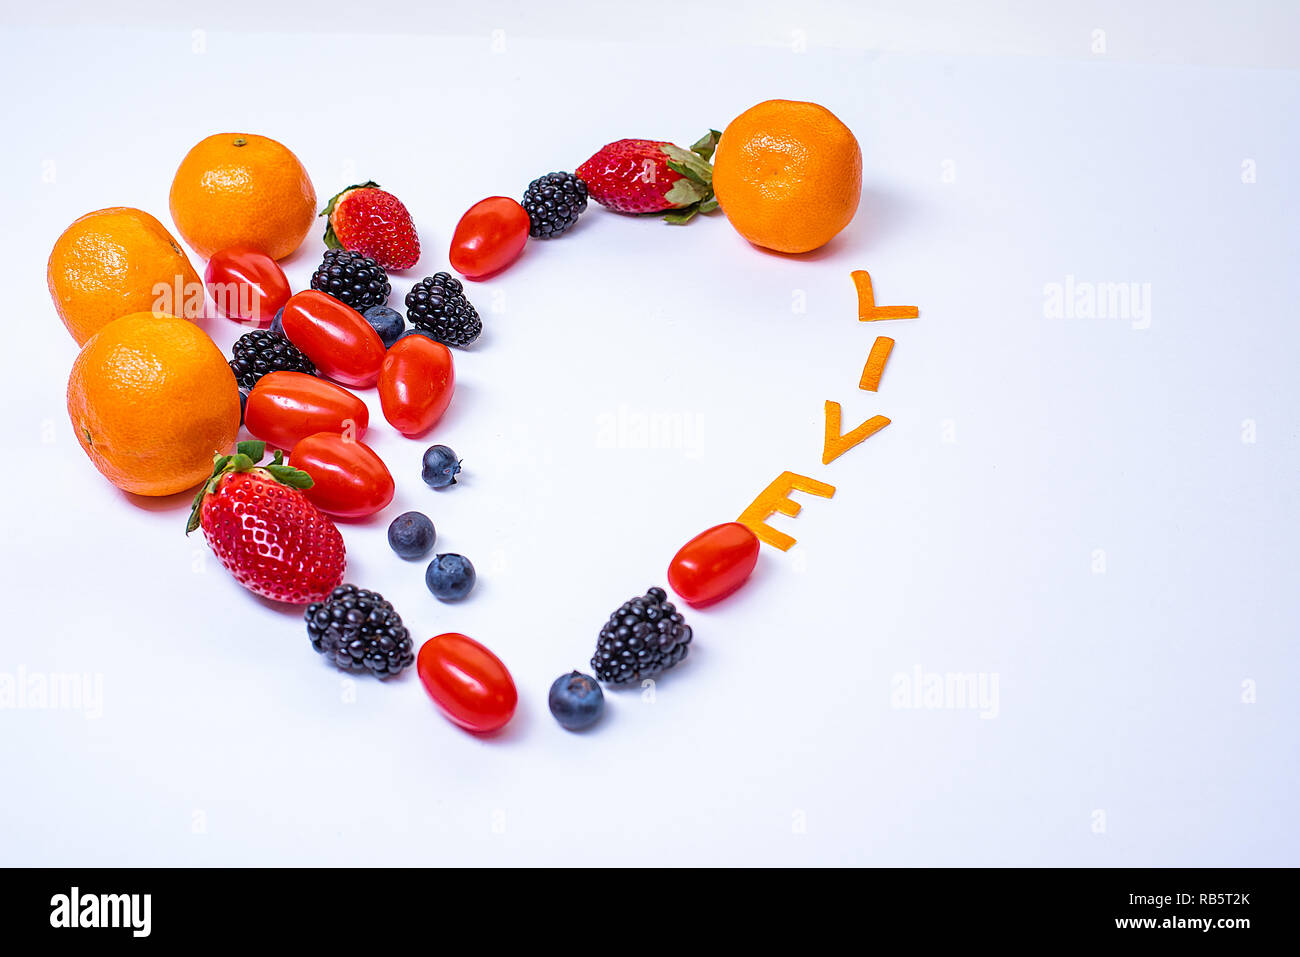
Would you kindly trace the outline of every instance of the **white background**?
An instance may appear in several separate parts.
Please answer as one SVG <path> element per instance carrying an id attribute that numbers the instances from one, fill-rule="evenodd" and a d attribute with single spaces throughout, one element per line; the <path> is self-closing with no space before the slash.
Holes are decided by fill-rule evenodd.
<path id="1" fill-rule="evenodd" d="M 0 236 L 10 317 L 1 356 L 9 461 L 0 478 L 5 604 L 0 673 L 85 673 L 103 680 L 102 712 L 0 709 L 0 864 L 25 864 L 1290 864 L 1297 858 L 1297 346 L 1297 11 L 1281 3 L 1242 16 L 1199 4 L 885 4 L 766 4 L 758 12 L 655 4 L 656 21 L 576 4 L 415 12 L 315 3 L 289 13 L 238 3 L 190 12 L 133 3 L 93 19 L 49 3 L 4 26 L 6 211 Z M 110 205 L 141 206 L 167 223 L 167 186 L 184 151 L 208 133 L 235 130 L 273 135 L 298 152 L 323 199 L 349 183 L 373 177 L 411 206 L 426 249 L 417 271 L 393 278 L 395 304 L 415 279 L 441 268 L 454 222 L 472 202 L 579 163 L 603 143 L 626 135 L 691 141 L 766 97 L 819 100 L 854 129 L 864 149 L 865 197 L 853 226 L 820 253 L 787 259 L 750 248 L 719 215 L 678 229 L 593 208 L 569 236 L 530 248 L 503 277 L 471 287 L 487 332 L 458 362 L 456 400 L 428 441 L 405 441 L 383 423 L 373 391 L 370 441 L 394 471 L 398 498 L 374 520 L 344 526 L 352 579 L 388 595 L 419 640 L 453 629 L 478 637 L 507 661 L 521 690 L 518 715 L 501 736 L 475 739 L 440 717 L 415 677 L 348 684 L 311 651 L 300 618 L 242 591 L 184 528 L 186 496 L 151 502 L 117 493 L 87 463 L 68 426 L 62 393 L 76 347 L 56 318 L 42 278 L 51 243 L 78 214 Z M 691 655 L 645 703 L 638 692 L 609 692 L 604 722 L 582 736 L 561 731 L 545 708 L 551 679 L 588 661 L 601 622 L 618 603 L 656 583 L 680 543 L 739 511 L 785 468 L 836 484 L 838 494 L 773 522 L 799 540 L 788 554 L 766 548 L 752 582 L 731 601 L 688 617 L 698 635 Z M 468 602 L 442 606 L 385 543 L 387 520 L 413 507 L 434 518 L 441 549 L 471 556 L 481 577 Z M 1045 318 L 1044 286 L 1075 280 L 1151 284 L 1151 322 Z M 916 670 L 997 675 L 997 711 L 896 708 L 896 676 Z M 846 428 L 877 412 L 894 424 L 827 467 L 820 466 L 823 401 L 843 402 Z M 850 270 L 870 269 L 880 301 L 919 305 L 920 320 L 859 325 Z M 420 453 L 437 440 L 465 457 L 462 484 L 437 494 L 419 482 Z M 855 388 L 874 335 L 898 340 L 878 395 Z M 668 415 L 686 427 L 654 449 L 607 423 Z M 302 288 L 323 248 L 316 229 L 285 268 Z M 241 330 L 215 319 L 205 326 L 225 349 Z"/>

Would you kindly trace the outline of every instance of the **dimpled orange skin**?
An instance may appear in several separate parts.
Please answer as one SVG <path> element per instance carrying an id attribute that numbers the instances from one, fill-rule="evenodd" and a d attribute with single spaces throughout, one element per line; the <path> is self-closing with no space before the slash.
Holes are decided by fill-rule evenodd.
<path id="1" fill-rule="evenodd" d="M 224 355 L 202 329 L 190 322 L 168 316 L 138 313 L 112 321 L 86 343 L 73 365 L 67 388 L 68 411 L 76 437 L 97 469 L 117 487 L 144 496 L 163 496 L 193 488 L 211 475 L 214 453 L 231 451 L 239 428 L 240 406 L 236 381 Z"/>
<path id="2" fill-rule="evenodd" d="M 172 299 L 179 279 L 183 297 L 201 281 L 179 244 L 156 218 L 136 208 L 115 207 L 88 213 L 72 223 L 56 241 L 47 264 L 47 284 L 58 315 L 79 346 L 114 319 L 136 312 L 152 311 L 160 295 L 155 287 L 161 283 L 168 285 Z"/>
<path id="3" fill-rule="evenodd" d="M 253 134 L 223 133 L 207 137 L 191 149 L 178 167 L 170 191 L 170 212 L 183 239 L 204 259 L 229 246 L 248 246 L 279 261 L 298 249 L 317 217 L 315 189 L 303 165 L 290 150 L 273 139 Z"/>
<path id="4" fill-rule="evenodd" d="M 718 203 L 735 229 L 754 245 L 785 253 L 804 253 L 825 245 L 854 219 L 861 195 L 862 159 L 859 144 L 851 131 L 833 113 L 815 103 L 771 99 L 746 110 L 725 128 L 714 158 L 713 184 Z"/>

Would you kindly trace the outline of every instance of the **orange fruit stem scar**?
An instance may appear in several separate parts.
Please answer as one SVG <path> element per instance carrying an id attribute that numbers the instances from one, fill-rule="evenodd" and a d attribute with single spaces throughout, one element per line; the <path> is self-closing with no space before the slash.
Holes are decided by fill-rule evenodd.
<path id="1" fill-rule="evenodd" d="M 885 367 L 895 342 L 892 338 L 880 336 L 875 339 L 863 369 L 859 385 L 861 390 L 874 392 L 878 391 L 879 384 Z"/>
<path id="2" fill-rule="evenodd" d="M 859 321 L 872 321 L 919 318 L 919 309 L 915 306 L 892 305 L 876 306 L 871 278 L 866 270 L 856 270 L 851 273 L 858 295 Z"/>
<path id="3" fill-rule="evenodd" d="M 824 445 L 822 461 L 824 465 L 829 464 L 844 453 L 890 424 L 891 420 L 885 416 L 877 415 L 867 420 L 847 434 L 841 435 L 841 405 L 837 402 L 827 400 L 825 404 L 825 424 Z"/>
<path id="4" fill-rule="evenodd" d="M 760 540 L 785 552 L 797 542 L 794 538 L 773 528 L 766 523 L 767 519 L 777 512 L 792 517 L 800 513 L 802 506 L 788 497 L 792 491 L 799 491 L 830 499 L 837 489 L 833 486 L 790 471 L 784 471 L 764 489 L 759 495 L 739 516 L 738 521 L 748 527 Z"/>

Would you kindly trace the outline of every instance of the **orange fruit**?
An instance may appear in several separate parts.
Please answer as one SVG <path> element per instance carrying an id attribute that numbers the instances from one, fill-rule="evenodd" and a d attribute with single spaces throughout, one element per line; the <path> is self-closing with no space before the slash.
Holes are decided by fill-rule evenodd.
<path id="1" fill-rule="evenodd" d="M 803 253 L 826 244 L 854 219 L 861 193 L 862 163 L 860 147 L 852 132 L 830 111 L 816 103 L 770 99 L 751 108 L 730 122 L 721 136 L 714 159 L 713 184 L 717 200 L 733 227 L 752 244 L 786 253 Z"/>
<path id="2" fill-rule="evenodd" d="M 47 264 L 47 283 L 58 315 L 79 345 L 115 319 L 131 313 L 153 310 L 160 300 L 159 283 L 168 286 L 166 303 L 171 309 L 178 281 L 185 295 L 200 279 L 180 246 L 157 219 L 142 210 L 126 207 L 115 207 L 88 213 L 71 224 L 57 239 Z"/>
<path id="3" fill-rule="evenodd" d="M 228 246 L 249 246 L 277 260 L 288 256 L 298 248 L 317 217 L 315 188 L 302 164 L 288 148 L 269 137 L 238 133 L 219 133 L 203 139 L 183 158 L 171 185 L 169 202 L 172 218 L 185 241 L 205 259 Z"/>
<path id="4" fill-rule="evenodd" d="M 98 471 L 124 491 L 150 496 L 168 495 L 192 488 L 211 475 L 214 454 L 230 452 L 240 425 L 240 404 L 235 377 L 221 351 L 202 329 L 187 320 L 138 312 L 112 321 L 86 343 L 74 363 L 67 388 L 68 411 L 76 436 Z"/>

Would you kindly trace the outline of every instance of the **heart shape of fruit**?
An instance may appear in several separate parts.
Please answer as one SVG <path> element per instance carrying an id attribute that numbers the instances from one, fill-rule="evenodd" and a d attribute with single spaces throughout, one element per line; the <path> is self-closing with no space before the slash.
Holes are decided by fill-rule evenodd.
<path id="1" fill-rule="evenodd" d="M 307 289 L 294 294 L 276 261 L 296 249 L 316 193 L 296 157 L 273 139 L 222 133 L 201 142 L 183 161 L 172 190 L 173 216 L 183 236 L 207 257 L 207 291 L 221 316 L 268 327 L 240 337 L 219 392 L 233 376 L 245 406 L 243 422 L 256 439 L 217 453 L 192 505 L 186 534 L 200 528 L 217 558 L 245 588 L 270 599 L 305 605 L 311 645 L 343 668 L 389 678 L 416 662 L 408 632 L 382 595 L 343 583 L 346 560 L 343 538 L 328 515 L 364 517 L 388 506 L 395 486 L 384 462 L 360 440 L 370 422 L 366 404 L 347 389 L 378 386 L 384 418 L 404 436 L 421 436 L 435 425 L 451 401 L 455 380 L 451 348 L 469 345 L 483 326 L 460 281 L 443 271 L 416 282 L 405 296 L 408 320 L 386 305 L 393 287 L 387 271 L 413 268 L 422 253 L 413 218 L 399 198 L 369 180 L 338 192 L 324 207 L 326 252 Z M 855 138 L 832 113 L 814 104 L 770 100 L 743 113 L 721 134 L 712 130 L 687 149 L 656 139 L 621 139 L 602 147 L 572 173 L 552 171 L 530 182 L 521 201 L 494 196 L 473 205 L 455 228 L 448 257 L 454 269 L 472 281 L 501 272 L 522 255 L 530 239 L 553 239 L 570 231 L 591 200 L 619 213 L 656 214 L 675 226 L 721 208 L 738 232 L 757 246 L 797 253 L 828 243 L 853 217 L 861 190 L 861 155 Z M 668 583 L 687 604 L 699 607 L 721 600 L 743 585 L 756 565 L 766 515 L 799 510 L 782 497 L 793 487 L 829 495 L 828 487 L 788 473 L 740 518 L 706 530 L 685 544 L 668 567 Z M 469 731 L 494 731 L 508 722 L 518 699 L 509 673 L 496 655 L 466 636 L 450 632 L 427 642 L 418 655 L 419 675 L 444 714 Z M 686 658 L 694 633 L 662 588 L 653 587 L 617 607 L 601 631 L 591 665 L 600 681 L 615 685 L 649 680 Z M 173 249 L 185 268 L 176 267 L 175 312 L 191 319 L 188 263 L 160 225 L 141 214 L 124 220 L 146 235 L 147 257 L 127 250 L 120 259 L 141 258 L 140 276 L 152 278 Z M 550 692 L 550 706 L 563 727 L 577 730 L 597 719 L 605 702 L 596 682 L 577 672 L 557 679 Z M 102 304 L 82 305 L 54 281 L 95 267 L 71 262 L 63 239 L 50 260 L 51 292 L 73 334 L 104 324 Z M 441 600 L 460 600 L 474 587 L 474 567 L 463 555 L 440 554 L 427 567 L 428 588 Z M 402 558 L 424 558 L 435 542 L 433 524 L 420 513 L 405 513 L 389 526 L 389 543 Z M 426 451 L 424 479 L 433 488 L 453 485 L 461 462 L 446 446 Z M 209 188 L 205 167 L 240 170 L 250 189 L 240 196 Z M 108 477 L 118 480 L 104 463 L 109 443 L 85 426 L 89 452 Z M 834 437 L 842 450 L 869 434 L 861 429 L 839 436 L 837 403 L 835 409 Z M 268 440 L 291 451 L 288 463 L 280 449 L 263 465 Z"/>

